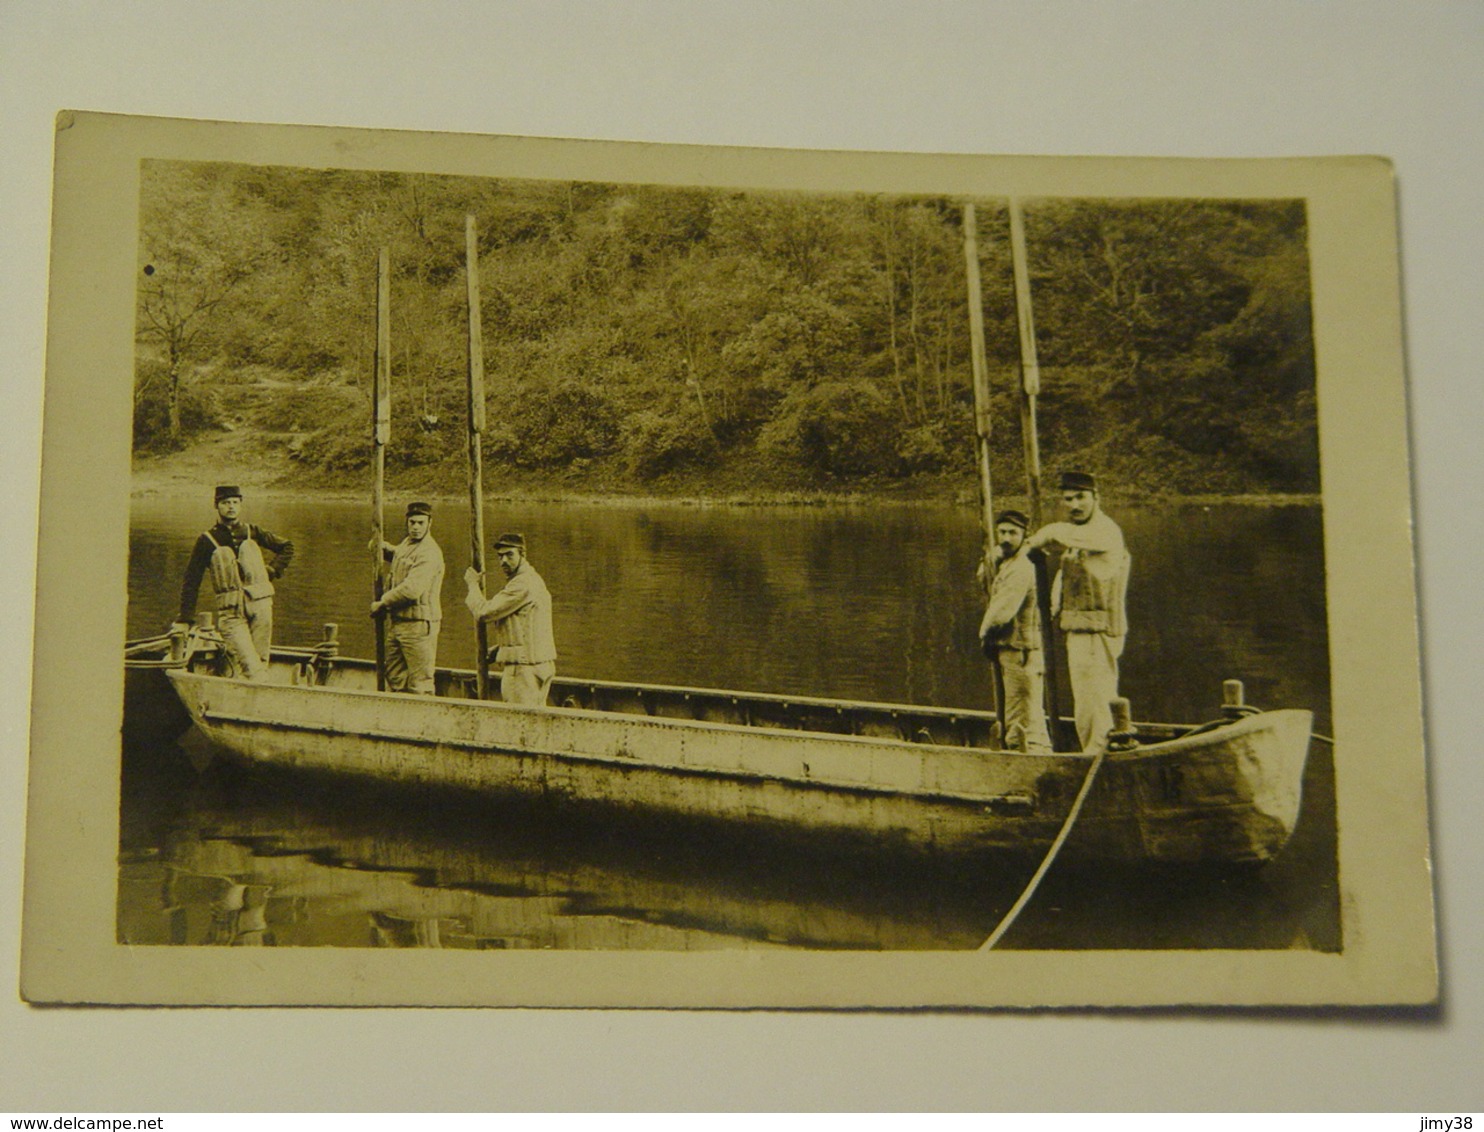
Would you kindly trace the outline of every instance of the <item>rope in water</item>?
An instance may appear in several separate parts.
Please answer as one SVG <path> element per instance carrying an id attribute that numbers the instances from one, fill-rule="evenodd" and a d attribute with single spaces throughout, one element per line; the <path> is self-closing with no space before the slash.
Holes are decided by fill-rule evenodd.
<path id="1" fill-rule="evenodd" d="M 1035 873 L 1019 897 L 978 950 L 990 950 L 996 945 L 1032 898 L 1042 880 L 1050 868 L 1072 829 L 1104 760 L 1106 749 L 1106 744 L 1095 752 L 1092 764 L 1060 830 Z M 1335 746 L 1335 739 L 1316 732 L 1311 732 L 1311 738 Z"/>
<path id="2" fill-rule="evenodd" d="M 1068 837 L 1078 817 L 1106 755 L 1107 747 L 1105 743 L 1095 751 L 1090 768 L 1061 828 L 1035 873 L 1019 897 L 978 950 L 990 950 L 996 945 L 1031 899 Z"/>

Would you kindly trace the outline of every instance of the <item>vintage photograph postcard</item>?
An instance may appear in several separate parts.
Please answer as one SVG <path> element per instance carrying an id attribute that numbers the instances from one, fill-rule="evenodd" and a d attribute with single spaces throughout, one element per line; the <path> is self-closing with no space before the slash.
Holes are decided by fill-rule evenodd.
<path id="1" fill-rule="evenodd" d="M 62 114 L 57 123 L 21 991 L 31 1003 L 466 1005 L 767 1008 L 1416 1004 L 1437 997 L 1411 530 L 1394 183 L 1385 160 L 1059 159 L 740 150 Z"/>

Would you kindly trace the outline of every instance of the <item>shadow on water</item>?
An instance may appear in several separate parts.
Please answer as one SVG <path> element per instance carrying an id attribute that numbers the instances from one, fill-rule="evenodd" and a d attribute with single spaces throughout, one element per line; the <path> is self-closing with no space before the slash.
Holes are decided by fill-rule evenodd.
<path id="1" fill-rule="evenodd" d="M 132 734 L 125 752 L 118 935 L 130 943 L 681 949 L 753 947 L 956 949 L 978 947 L 1019 893 L 1037 862 L 901 860 L 864 845 L 823 844 L 707 825 L 385 790 L 215 765 L 200 779 L 168 736 Z M 979 538 L 971 511 L 951 508 L 720 509 L 517 504 L 491 507 L 490 529 L 524 529 L 554 596 L 562 672 L 609 679 L 954 706 L 989 707 L 988 675 L 974 637 L 982 602 L 972 583 Z M 1198 722 L 1216 714 L 1222 678 L 1244 678 L 1254 704 L 1312 708 L 1320 732 L 1330 731 L 1321 514 L 1317 508 L 1154 507 L 1117 511 L 1135 558 L 1122 686 L 1140 719 Z M 1340 948 L 1333 750 L 1316 742 L 1306 771 L 1303 817 L 1285 854 L 1255 876 L 1054 868 L 1001 948 Z M 317 640 L 322 622 L 339 622 L 346 655 L 370 655 L 363 506 L 277 499 L 253 504 L 250 518 L 294 539 L 300 552 L 275 601 L 279 641 Z M 164 500 L 136 500 L 130 564 L 129 635 L 156 634 L 171 617 L 190 544 L 211 515 Z M 468 519 L 451 507 L 434 522 L 450 564 L 440 658 L 467 665 L 474 645 L 457 578 Z"/>

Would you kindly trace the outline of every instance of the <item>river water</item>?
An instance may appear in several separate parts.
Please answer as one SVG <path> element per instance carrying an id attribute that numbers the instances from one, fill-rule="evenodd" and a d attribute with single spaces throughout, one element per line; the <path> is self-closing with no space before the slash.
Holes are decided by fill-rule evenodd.
<path id="1" fill-rule="evenodd" d="M 200 775 L 178 748 L 125 752 L 118 937 L 131 943 L 580 948 L 959 948 L 979 945 L 1027 881 L 1035 862 L 1008 862 L 993 876 L 755 843 L 745 836 L 648 823 L 553 829 L 540 812 L 234 769 L 217 759 Z M 990 707 L 989 674 L 974 637 L 982 606 L 972 575 L 980 546 L 974 510 L 934 505 L 788 507 L 501 503 L 487 508 L 486 533 L 521 530 L 553 595 L 561 672 L 596 678 L 960 707 Z M 1321 513 L 1317 507 L 1188 506 L 1113 507 L 1134 557 L 1121 687 L 1139 720 L 1199 722 L 1217 715 L 1223 678 L 1240 677 L 1255 705 L 1312 708 L 1320 734 L 1330 733 Z M 1340 948 L 1332 748 L 1319 741 L 1311 747 L 1302 820 L 1284 856 L 1255 876 L 1178 877 L 1054 869 L 1000 946 L 1008 948 Z M 310 644 L 335 621 L 345 655 L 371 655 L 369 506 L 318 500 L 248 499 L 244 517 L 294 541 L 298 554 L 275 599 L 276 640 Z M 128 636 L 154 636 L 172 619 L 192 541 L 214 518 L 209 504 L 140 496 L 132 510 Z M 466 507 L 439 505 L 433 528 L 449 562 L 439 663 L 472 668 L 475 644 L 459 577 L 469 557 Z"/>

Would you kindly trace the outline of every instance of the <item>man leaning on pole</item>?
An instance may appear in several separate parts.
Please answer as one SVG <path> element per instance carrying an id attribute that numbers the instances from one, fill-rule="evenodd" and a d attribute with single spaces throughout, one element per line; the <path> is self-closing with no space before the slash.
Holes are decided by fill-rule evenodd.
<path id="1" fill-rule="evenodd" d="M 471 566 L 464 573 L 467 589 L 465 602 L 476 621 L 487 621 L 494 633 L 488 660 L 503 666 L 500 691 L 505 702 L 533 706 L 544 706 L 555 671 L 556 652 L 552 624 L 552 600 L 544 581 L 526 557 L 526 543 L 523 535 L 513 533 L 499 536 L 493 546 L 507 582 L 499 592 L 486 600 L 482 586 L 482 575 Z"/>
<path id="2" fill-rule="evenodd" d="M 1014 509 L 1002 511 L 996 518 L 995 533 L 997 569 L 990 584 L 987 607 L 978 631 L 986 653 L 999 663 L 1003 686 L 1004 748 L 1034 753 L 1052 752 L 1044 706 L 1045 665 L 1035 566 L 1028 559 L 1024 542 L 1029 521 L 1024 513 Z"/>
<path id="3" fill-rule="evenodd" d="M 391 621 L 385 660 L 386 687 L 392 691 L 434 695 L 437 644 L 441 625 L 441 588 L 446 568 L 441 548 L 431 534 L 432 506 L 424 502 L 411 502 L 406 509 L 406 538 L 397 546 L 383 541 L 379 549 L 390 562 L 390 587 L 371 606 L 371 617 L 389 616 Z"/>

